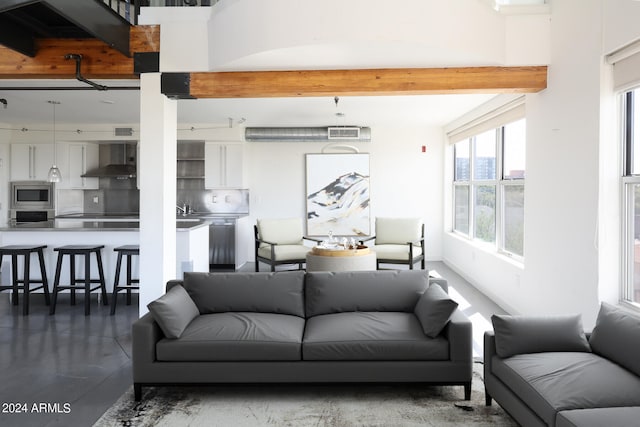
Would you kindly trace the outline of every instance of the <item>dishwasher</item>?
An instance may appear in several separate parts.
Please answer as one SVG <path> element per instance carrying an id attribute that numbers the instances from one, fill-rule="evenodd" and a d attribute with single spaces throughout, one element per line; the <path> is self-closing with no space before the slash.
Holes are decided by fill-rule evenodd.
<path id="1" fill-rule="evenodd" d="M 215 218 L 213 219 L 207 219 L 210 221 L 209 230 L 209 261 L 211 270 L 224 269 L 228 269 L 235 270 L 235 236 L 236 218 Z"/>

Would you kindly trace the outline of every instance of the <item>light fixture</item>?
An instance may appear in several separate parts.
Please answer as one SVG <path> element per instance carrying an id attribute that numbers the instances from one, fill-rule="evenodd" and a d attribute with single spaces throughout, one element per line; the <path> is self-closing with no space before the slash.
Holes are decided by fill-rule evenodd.
<path id="1" fill-rule="evenodd" d="M 56 112 L 55 114 L 56 109 L 56 105 L 60 105 L 60 102 L 50 100 L 47 102 L 53 106 L 53 164 L 49 170 L 47 180 L 50 182 L 60 182 L 61 178 L 61 174 L 59 169 L 56 164 Z"/>

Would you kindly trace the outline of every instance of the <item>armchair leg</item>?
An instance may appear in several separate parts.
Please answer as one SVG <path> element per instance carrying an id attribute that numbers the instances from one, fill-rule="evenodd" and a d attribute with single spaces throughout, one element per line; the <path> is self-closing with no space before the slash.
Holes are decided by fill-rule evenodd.
<path id="1" fill-rule="evenodd" d="M 464 399 L 468 401 L 469 400 L 471 400 L 471 390 L 472 386 L 471 382 L 464 384 Z"/>
<path id="2" fill-rule="evenodd" d="M 485 388 L 485 405 L 487 406 L 491 406 L 492 404 L 492 398 L 491 396 Z"/>
<path id="3" fill-rule="evenodd" d="M 142 395 L 142 385 L 139 383 L 134 383 L 134 400 L 137 402 L 141 401 Z"/>

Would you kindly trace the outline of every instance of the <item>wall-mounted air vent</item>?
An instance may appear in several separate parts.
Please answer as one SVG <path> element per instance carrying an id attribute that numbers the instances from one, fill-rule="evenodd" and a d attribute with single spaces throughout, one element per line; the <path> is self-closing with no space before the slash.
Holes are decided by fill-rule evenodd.
<path id="1" fill-rule="evenodd" d="M 361 142 L 369 142 L 371 139 L 371 131 L 369 127 L 344 126 L 346 127 L 249 127 L 245 129 L 245 140 L 249 142 L 325 142 L 329 141 L 336 142 L 340 141 Z"/>
<path id="2" fill-rule="evenodd" d="M 360 127 L 328 127 L 328 140 L 356 140 L 360 138 Z"/>
<path id="3" fill-rule="evenodd" d="M 133 129 L 129 127 L 116 127 L 115 130 L 115 136 L 132 136 L 133 134 Z"/>

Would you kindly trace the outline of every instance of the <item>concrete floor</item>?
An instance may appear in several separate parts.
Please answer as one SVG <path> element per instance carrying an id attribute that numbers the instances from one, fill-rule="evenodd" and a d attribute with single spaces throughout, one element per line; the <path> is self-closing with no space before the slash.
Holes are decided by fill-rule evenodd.
<path id="1" fill-rule="evenodd" d="M 82 295 L 77 300 L 77 305 L 71 307 L 65 294 L 60 294 L 55 316 L 50 316 L 42 298 L 36 294 L 32 299 L 29 316 L 22 317 L 22 306 L 12 306 L 9 301 L 9 292 L 0 293 L 0 422 L 0 426 L 41 427 L 61 426 L 68 427 L 85 427 L 93 424 L 131 385 L 131 325 L 138 317 L 137 297 L 131 306 L 126 306 L 122 294 L 118 302 L 116 316 L 109 316 L 109 306 L 98 305 L 96 294 L 92 296 L 91 316 L 84 316 Z M 474 356 L 479 357 L 482 353 L 482 334 L 490 325 L 491 314 L 504 312 L 441 262 L 431 262 L 426 266 L 448 280 L 451 294 L 463 311 L 474 323 Z M 253 271 L 253 264 L 244 266 L 243 271 Z"/>

